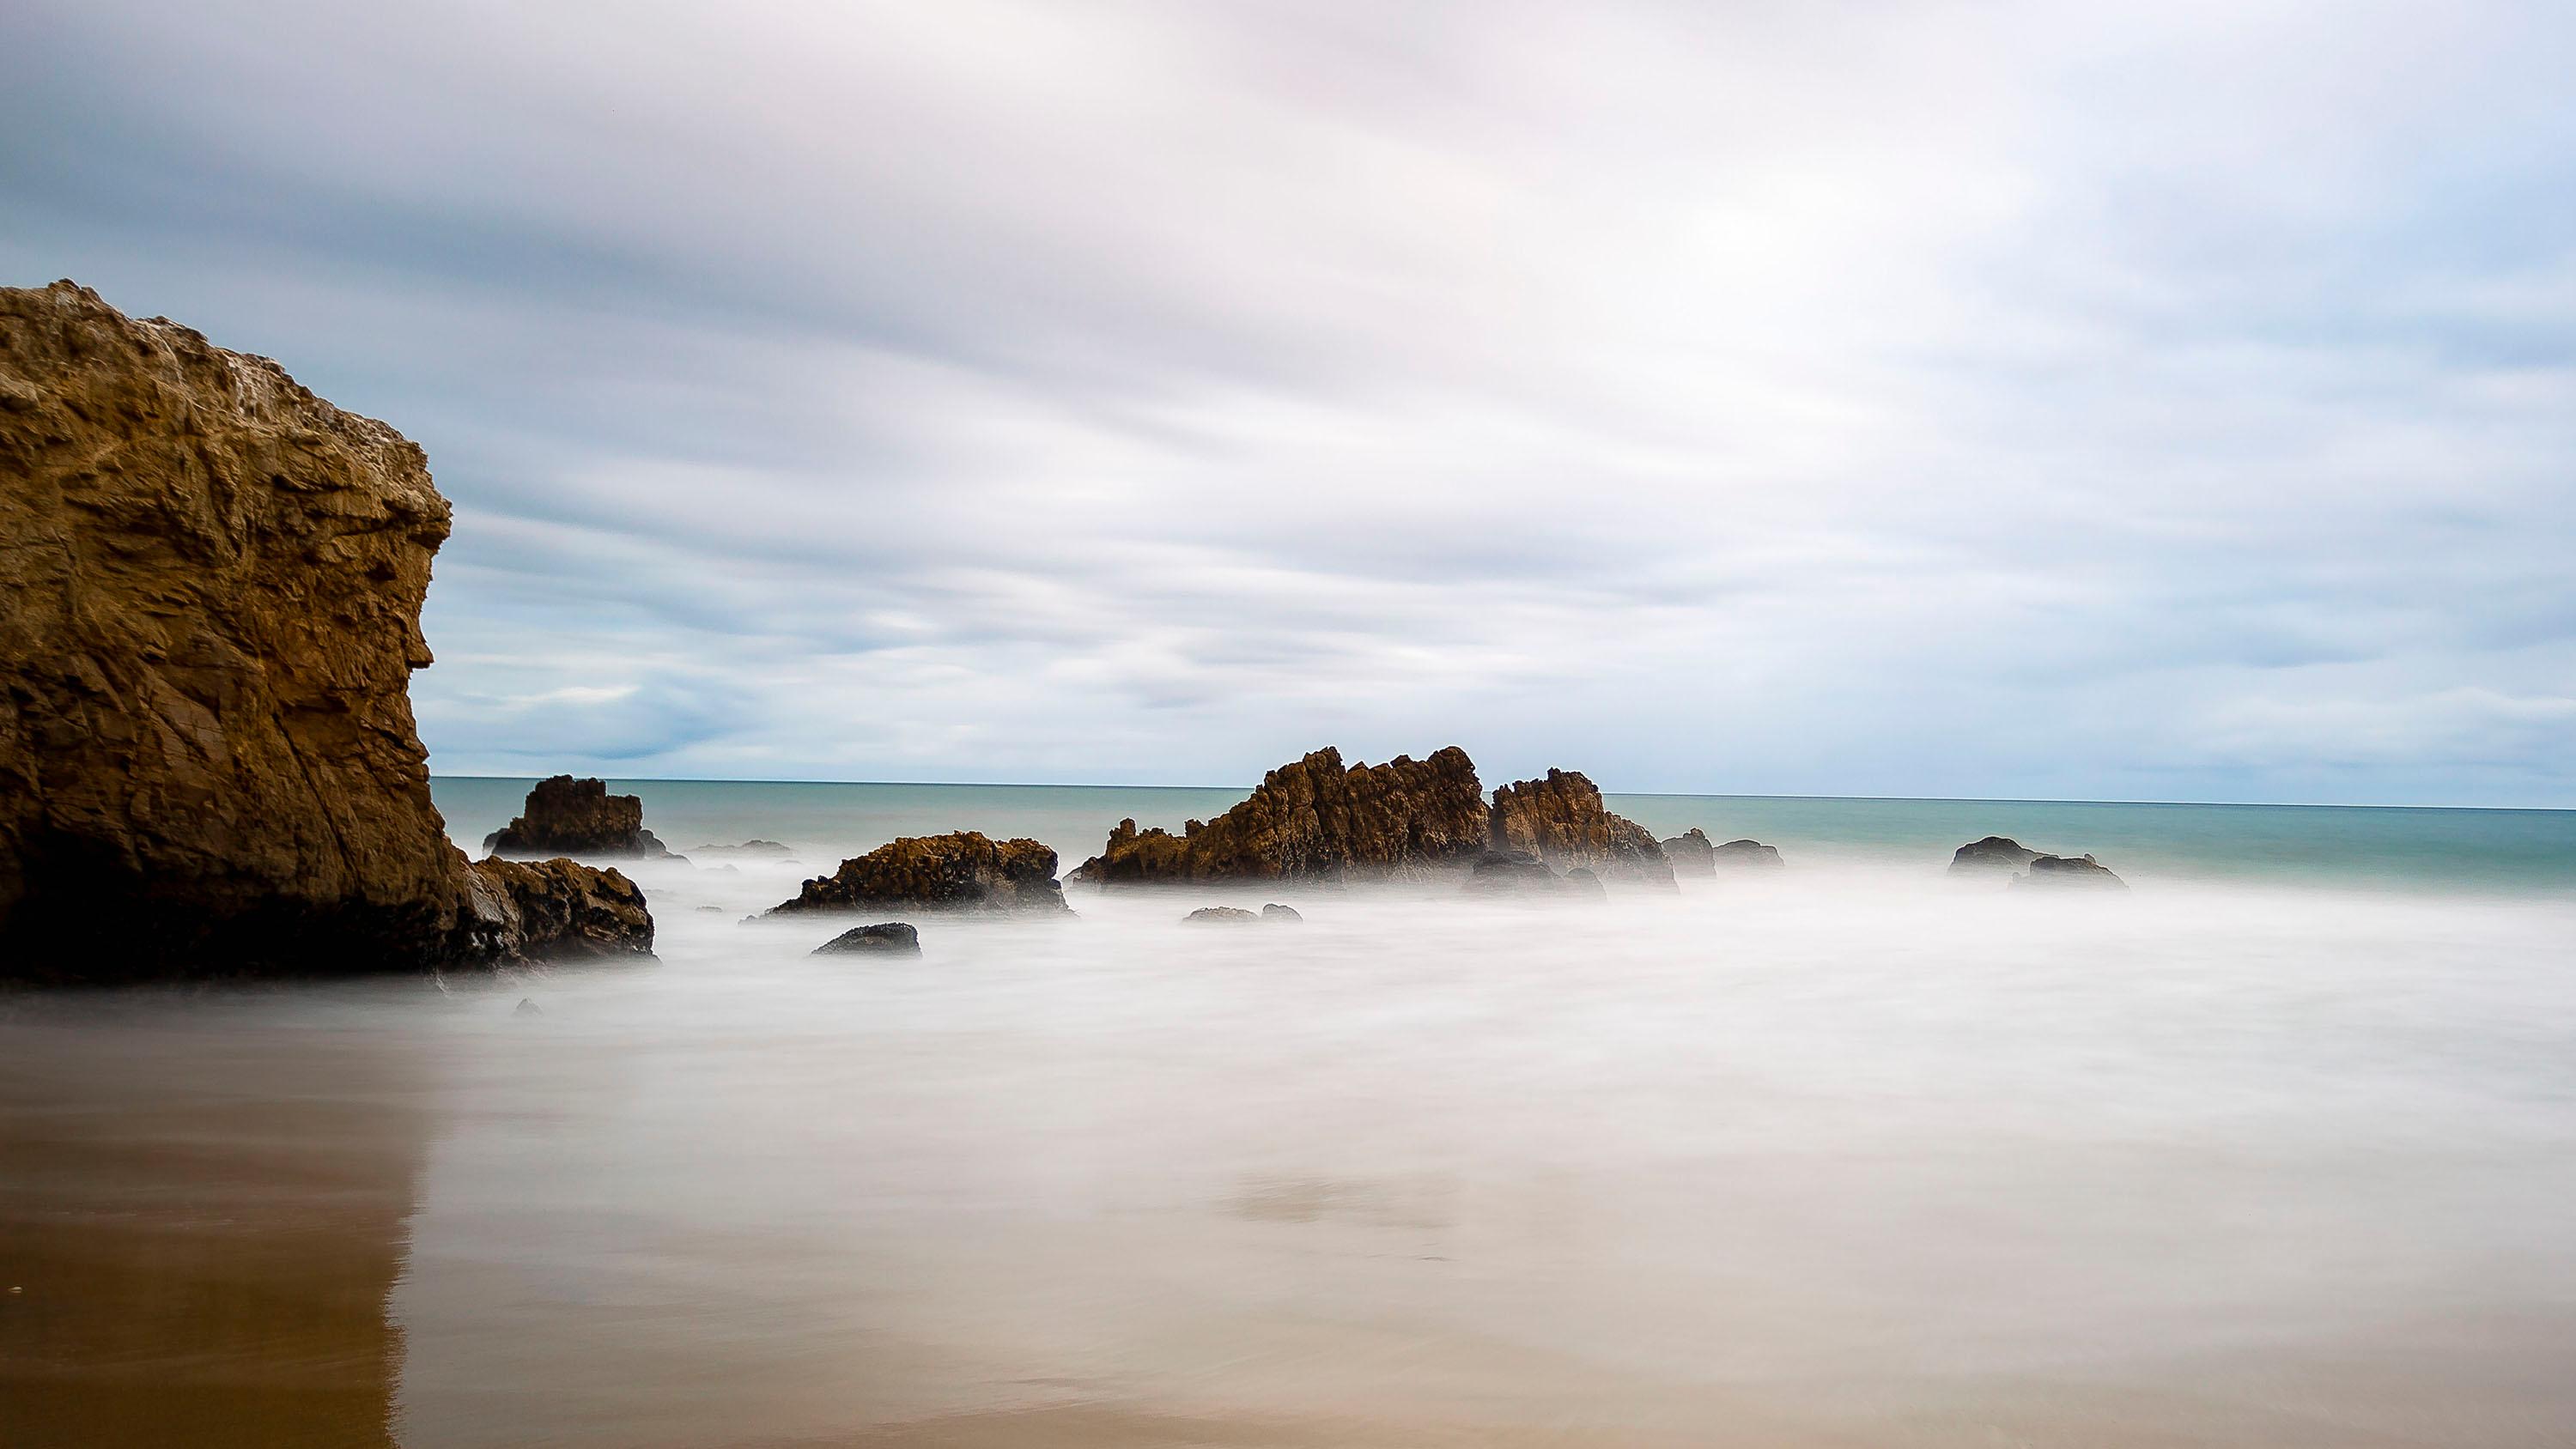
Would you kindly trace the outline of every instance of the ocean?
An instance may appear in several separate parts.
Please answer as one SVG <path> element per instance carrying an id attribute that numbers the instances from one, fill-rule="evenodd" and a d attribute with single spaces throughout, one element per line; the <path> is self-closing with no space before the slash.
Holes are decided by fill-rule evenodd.
<path id="1" fill-rule="evenodd" d="M 2576 812 L 1612 796 L 1650 829 L 1775 843 L 1788 867 L 1579 906 L 1400 892 L 1074 892 L 1069 920 L 923 918 L 919 960 L 812 957 L 842 922 L 749 919 L 843 857 L 896 836 L 966 828 L 1043 839 L 1076 866 L 1120 817 L 1175 827 L 1243 791 L 630 781 L 653 831 L 692 861 L 633 864 L 658 922 L 660 963 L 453 979 L 0 997 L 0 1443 L 555 1445 L 2567 1445 L 2576 1431 Z M 1944 875 L 1951 849 L 1993 832 L 2111 865 L 2127 894 L 2039 894 Z M 448 778 L 435 789 L 467 848 L 514 813 L 529 781 Z M 1293 903 L 1302 925 L 1185 928 L 1192 905 Z M 699 850 L 758 837 L 788 845 L 786 860 Z"/>

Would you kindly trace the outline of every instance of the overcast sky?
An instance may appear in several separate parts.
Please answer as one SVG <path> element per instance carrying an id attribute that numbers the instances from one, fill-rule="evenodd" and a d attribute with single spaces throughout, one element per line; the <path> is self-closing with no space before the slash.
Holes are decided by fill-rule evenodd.
<path id="1" fill-rule="evenodd" d="M 1560 763 L 1623 790 L 2576 805 L 2576 7 L 2555 3 L 1709 4 L 266 4 L 11 0 L 0 15 L 0 281 L 82 280 L 134 315 L 169 314 L 418 439 L 458 513 L 425 621 L 438 660 L 413 690 L 440 772 L 1233 784 L 1323 742 L 1368 759 L 1462 743 L 1497 780 Z"/>

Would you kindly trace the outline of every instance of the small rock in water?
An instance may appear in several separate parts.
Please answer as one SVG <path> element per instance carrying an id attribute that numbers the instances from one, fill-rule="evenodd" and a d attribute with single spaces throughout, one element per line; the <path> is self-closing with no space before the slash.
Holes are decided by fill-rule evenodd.
<path id="1" fill-rule="evenodd" d="M 1949 874 L 1958 875 L 1986 872 L 2008 874 L 2017 873 L 2043 854 L 2023 846 L 2010 837 L 1989 836 L 1957 848 L 1949 867 Z"/>
<path id="2" fill-rule="evenodd" d="M 1227 925 L 1256 923 L 1262 918 L 1249 910 L 1237 907 L 1219 906 L 1202 908 L 1190 912 L 1184 919 L 1185 924 Z"/>
<path id="3" fill-rule="evenodd" d="M 1607 891 L 1600 877 L 1588 868 L 1577 867 L 1567 871 L 1562 880 L 1562 886 L 1567 894 L 1602 900 L 1607 900 Z"/>
<path id="4" fill-rule="evenodd" d="M 702 905 L 695 908 L 698 913 L 724 914 L 724 908 L 716 905 Z"/>
<path id="5" fill-rule="evenodd" d="M 1739 868 L 1772 869 L 1782 868 L 1784 864 L 1777 848 L 1748 839 L 1738 839 L 1716 847 L 1712 851 L 1712 865 Z"/>
<path id="6" fill-rule="evenodd" d="M 704 844 L 696 848 L 691 854 L 727 854 L 781 856 L 791 853 L 789 847 L 781 843 L 762 839 L 753 839 L 737 845 Z"/>
<path id="7" fill-rule="evenodd" d="M 2016 887 L 2080 888 L 2127 890 L 2127 883 L 2088 854 L 2073 858 L 2043 855 L 2031 860 L 2027 873 L 2014 877 L 2012 884 Z"/>
<path id="8" fill-rule="evenodd" d="M 1302 914 L 1290 906 L 1277 903 L 1267 903 L 1261 909 L 1260 915 L 1263 920 L 1276 923 L 1302 923 Z"/>
<path id="9" fill-rule="evenodd" d="M 517 1005 L 514 1011 L 514 1016 L 539 1016 L 543 1014 L 541 1008 L 531 999 L 523 998 Z"/>
<path id="10" fill-rule="evenodd" d="M 916 956 L 921 954 L 917 927 L 898 921 L 855 927 L 819 947 L 812 954 L 880 954 Z"/>

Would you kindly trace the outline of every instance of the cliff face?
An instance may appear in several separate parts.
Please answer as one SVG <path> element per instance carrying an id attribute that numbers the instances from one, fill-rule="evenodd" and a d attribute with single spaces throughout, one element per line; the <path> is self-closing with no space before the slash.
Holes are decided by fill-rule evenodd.
<path id="1" fill-rule="evenodd" d="M 1033 839 L 992 840 L 978 832 L 956 832 L 940 836 L 900 838 L 863 856 L 844 861 L 834 874 L 805 881 L 798 897 L 773 908 L 770 914 L 821 911 L 929 908 L 976 911 L 1068 911 L 1056 873 L 1058 857 L 1052 849 Z"/>
<path id="2" fill-rule="evenodd" d="M 1452 745 L 1418 762 L 1404 755 L 1380 765 L 1343 767 L 1338 751 L 1328 747 L 1270 772 L 1250 797 L 1211 822 L 1191 822 L 1181 837 L 1122 821 L 1099 856 L 1078 871 L 1075 879 L 1107 884 L 1232 879 L 1337 879 L 1343 875 L 1392 876 L 1462 864 L 1484 848 L 1487 812 L 1473 765 L 1463 750 Z"/>
<path id="3" fill-rule="evenodd" d="M 1543 779 L 1521 781 L 1495 790 L 1490 815 L 1491 846 L 1497 851 L 1525 851 L 1556 870 L 1588 869 L 1612 880 L 1626 879 L 1666 887 L 1674 885 L 1674 872 L 1661 846 L 1647 829 L 1607 810 L 1597 787 L 1582 773 L 1551 769 Z"/>
<path id="4" fill-rule="evenodd" d="M 236 970 L 339 971 L 432 965 L 485 951 L 520 954 L 525 938 L 479 947 L 466 937 L 469 873 L 435 809 L 406 691 L 410 672 L 431 662 L 417 623 L 433 556 L 451 520 L 419 448 L 386 425 L 332 407 L 267 360 L 224 351 L 176 323 L 129 320 L 86 289 L 60 282 L 42 290 L 0 289 L 0 658 L 0 975 L 89 980 Z"/>

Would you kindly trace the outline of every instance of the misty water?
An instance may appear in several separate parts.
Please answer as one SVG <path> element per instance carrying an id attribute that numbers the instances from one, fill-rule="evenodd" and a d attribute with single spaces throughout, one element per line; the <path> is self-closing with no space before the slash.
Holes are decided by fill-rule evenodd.
<path id="1" fill-rule="evenodd" d="M 1613 797 L 1649 827 L 1772 840 L 1790 867 L 1585 904 L 1516 904 L 1413 891 L 1072 894 L 1076 919 L 973 922 L 925 916 L 920 960 L 810 956 L 846 920 L 743 921 L 846 855 L 906 832 L 1037 834 L 1077 864 L 1122 814 L 1172 826 L 1240 792 L 640 783 L 648 823 L 676 849 L 763 836 L 795 852 L 636 865 L 658 921 L 660 962 L 464 980 L 0 997 L 0 1443 L 929 1444 L 2566 1445 L 2576 1416 L 2576 814 Z M 2134 884 L 2125 896 L 2047 895 L 1946 878 L 1948 850 L 1989 831 L 2101 857 Z M 440 804 L 469 847 L 514 810 L 526 782 L 442 780 Z M 1302 926 L 1184 927 L 1190 907 L 1292 902 Z"/>

